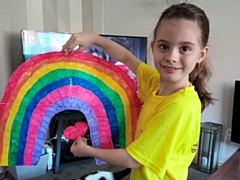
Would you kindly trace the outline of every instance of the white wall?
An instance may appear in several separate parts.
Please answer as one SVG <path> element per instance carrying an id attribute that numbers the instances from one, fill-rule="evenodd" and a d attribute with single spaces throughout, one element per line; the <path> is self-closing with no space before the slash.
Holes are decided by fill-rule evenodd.
<path id="1" fill-rule="evenodd" d="M 167 1 L 161 0 L 152 0 L 148 1 L 140 0 L 123 0 L 119 1 L 115 0 L 99 0 L 97 1 L 93 1 L 94 11 L 93 22 L 94 26 L 93 31 L 104 34 L 126 35 L 141 36 L 148 36 L 149 43 L 152 38 L 152 33 L 156 23 L 159 17 L 161 12 L 168 6 Z M 153 61 L 149 60 L 152 59 L 150 51 L 150 47 L 148 44 L 148 60 L 149 58 L 148 64 L 153 65 Z"/>
<path id="2" fill-rule="evenodd" d="M 153 29 L 162 11 L 173 2 L 180 2 L 180 0 L 121 0 L 46 0 L 10 0 L 1 0 L 0 13 L 0 20 L 1 24 L 0 29 L 0 96 L 1 96 L 9 77 L 18 65 L 22 63 L 20 32 L 21 29 L 29 29 L 72 32 L 85 31 L 93 31 L 98 33 L 147 36 L 151 40 Z M 205 10 L 209 18 L 211 27 L 210 38 L 210 57 L 214 70 L 213 75 L 209 83 L 209 88 L 218 101 L 206 109 L 202 117 L 202 121 L 210 121 L 222 124 L 223 126 L 222 141 L 220 155 L 220 161 L 225 161 L 236 149 L 239 145 L 231 143 L 227 134 L 227 129 L 231 127 L 231 122 L 233 98 L 234 84 L 235 79 L 240 79 L 240 72 L 238 69 L 240 66 L 240 62 L 238 53 L 240 48 L 240 35 L 239 37 L 240 13 L 239 9 L 240 5 L 240 0 L 220 0 L 216 1 L 202 0 L 188 0 L 188 2 L 198 5 Z M 148 57 L 148 63 L 153 66 L 152 57 L 149 48 Z"/>

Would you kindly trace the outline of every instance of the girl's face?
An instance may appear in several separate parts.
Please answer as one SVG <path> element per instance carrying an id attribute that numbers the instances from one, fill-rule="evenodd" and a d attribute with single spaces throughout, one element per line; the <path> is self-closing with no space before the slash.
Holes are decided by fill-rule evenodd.
<path id="1" fill-rule="evenodd" d="M 199 28 L 197 24 L 193 21 L 182 19 L 172 19 L 170 20 L 163 20 L 158 27 L 155 39 L 156 40 L 151 43 L 154 60 L 154 65 L 161 75 L 161 81 L 167 83 L 173 82 L 183 84 L 187 86 L 189 85 L 189 75 L 194 68 L 196 64 L 204 60 L 206 56 L 208 51 L 208 47 L 201 47 L 201 33 Z"/>

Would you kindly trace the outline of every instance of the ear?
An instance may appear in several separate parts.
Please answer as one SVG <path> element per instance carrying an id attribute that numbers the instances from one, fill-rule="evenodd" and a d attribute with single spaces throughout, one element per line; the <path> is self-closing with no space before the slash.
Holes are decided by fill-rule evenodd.
<path id="1" fill-rule="evenodd" d="M 209 50 L 209 46 L 206 46 L 201 50 L 199 59 L 197 63 L 200 63 L 201 62 L 205 59 L 207 55 Z"/>

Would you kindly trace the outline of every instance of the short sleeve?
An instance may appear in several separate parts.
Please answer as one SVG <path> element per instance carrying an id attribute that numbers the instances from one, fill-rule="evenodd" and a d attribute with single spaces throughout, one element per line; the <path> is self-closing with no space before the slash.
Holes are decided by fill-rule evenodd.
<path id="1" fill-rule="evenodd" d="M 144 101 L 146 97 L 151 91 L 152 90 L 148 88 L 153 88 L 157 86 L 159 83 L 160 76 L 157 70 L 143 63 L 138 66 L 136 77 L 137 76 L 138 93 L 138 97 L 142 100 Z"/>

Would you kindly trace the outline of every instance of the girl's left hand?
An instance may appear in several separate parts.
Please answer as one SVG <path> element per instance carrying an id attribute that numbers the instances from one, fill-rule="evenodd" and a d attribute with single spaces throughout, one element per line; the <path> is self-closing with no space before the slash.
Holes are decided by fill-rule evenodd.
<path id="1" fill-rule="evenodd" d="M 91 146 L 87 145 L 87 139 L 83 137 L 78 137 L 72 145 L 70 151 L 75 155 L 73 156 L 81 157 L 88 156 L 87 152 L 87 148 Z"/>

